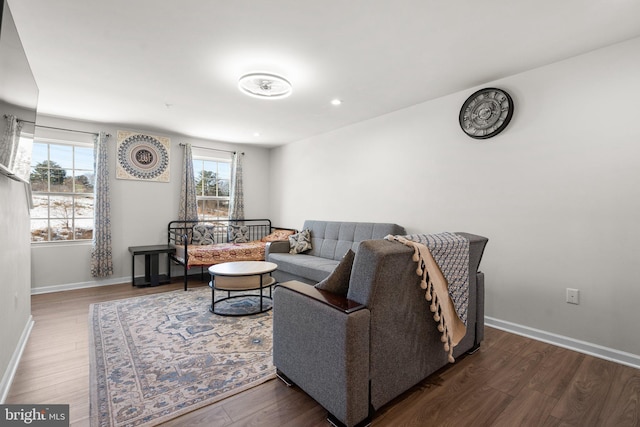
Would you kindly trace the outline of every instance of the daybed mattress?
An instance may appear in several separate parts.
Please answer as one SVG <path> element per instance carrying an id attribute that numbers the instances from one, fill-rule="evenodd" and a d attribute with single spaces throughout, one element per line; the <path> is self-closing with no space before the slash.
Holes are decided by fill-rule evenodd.
<path id="1" fill-rule="evenodd" d="M 210 245 L 187 245 L 188 259 L 188 266 L 208 266 L 225 262 L 240 261 L 260 261 L 264 260 L 266 242 L 258 241 L 253 241 L 245 243 L 222 243 Z M 175 257 L 184 262 L 184 246 L 177 246 L 176 249 Z"/>

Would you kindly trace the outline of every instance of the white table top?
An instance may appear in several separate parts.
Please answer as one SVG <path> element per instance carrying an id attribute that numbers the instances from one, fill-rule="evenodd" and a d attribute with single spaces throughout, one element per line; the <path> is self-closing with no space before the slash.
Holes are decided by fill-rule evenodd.
<path id="1" fill-rule="evenodd" d="M 208 268 L 210 274 L 221 276 L 243 276 L 258 275 L 272 272 L 276 270 L 278 266 L 275 263 L 262 261 L 237 261 L 235 262 L 229 262 L 213 265 Z"/>

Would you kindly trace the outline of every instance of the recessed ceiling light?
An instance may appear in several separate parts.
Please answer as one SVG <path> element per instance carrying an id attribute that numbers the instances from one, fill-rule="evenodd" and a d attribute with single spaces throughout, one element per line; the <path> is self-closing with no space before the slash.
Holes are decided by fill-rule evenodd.
<path id="1" fill-rule="evenodd" d="M 238 85 L 239 89 L 244 93 L 250 96 L 263 99 L 278 99 L 288 97 L 292 92 L 292 86 L 290 82 L 283 77 L 274 74 L 266 73 L 251 73 L 242 76 L 239 80 Z"/>
<path id="2" fill-rule="evenodd" d="M 332 101 L 331 99 L 331 104 L 335 106 L 341 105 L 342 101 L 339 99 L 333 99 Z"/>
<path id="3" fill-rule="evenodd" d="M 259 137 L 260 135 L 260 133 L 258 132 L 254 132 L 253 135 L 255 137 Z"/>

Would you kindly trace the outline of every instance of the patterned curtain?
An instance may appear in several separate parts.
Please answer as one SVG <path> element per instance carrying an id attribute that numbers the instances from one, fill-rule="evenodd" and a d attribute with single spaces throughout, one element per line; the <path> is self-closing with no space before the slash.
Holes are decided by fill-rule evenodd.
<path id="1" fill-rule="evenodd" d="M 18 149 L 23 122 L 13 115 L 6 115 L 6 125 L 0 146 L 0 163 L 12 170 L 16 167 L 15 162 Z"/>
<path id="2" fill-rule="evenodd" d="M 12 170 L 14 174 L 25 181 L 29 182 L 31 170 L 31 163 L 33 147 L 33 138 L 28 136 L 25 138 L 20 137 L 26 132 L 33 134 L 35 130 L 34 125 L 27 123 L 27 130 L 23 126 L 24 121 L 18 120 L 16 128 L 16 134 L 15 138 L 16 148 L 12 164 Z"/>
<path id="3" fill-rule="evenodd" d="M 95 137 L 94 158 L 95 175 L 94 192 L 94 229 L 92 242 L 91 259 L 91 275 L 96 278 L 109 276 L 113 274 L 112 250 L 111 241 L 110 206 L 110 192 L 109 177 L 107 157 L 107 140 L 109 136 L 102 131 Z"/>
<path id="4" fill-rule="evenodd" d="M 191 144 L 187 143 L 184 147 L 183 168 L 183 172 L 181 184 L 181 189 L 178 220 L 189 220 L 197 221 L 198 219 L 195 182 L 193 165 L 192 148 Z"/>
<path id="5" fill-rule="evenodd" d="M 233 159 L 231 173 L 231 188 L 229 212 L 229 219 L 244 219 L 244 200 L 243 181 L 242 177 L 243 173 L 243 165 L 242 167 L 244 153 L 239 153 L 235 152 Z"/>

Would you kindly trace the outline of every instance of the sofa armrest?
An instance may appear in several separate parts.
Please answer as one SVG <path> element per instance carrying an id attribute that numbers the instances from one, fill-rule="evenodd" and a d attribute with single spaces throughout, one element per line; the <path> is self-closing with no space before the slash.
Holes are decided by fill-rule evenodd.
<path id="1" fill-rule="evenodd" d="M 273 362 L 277 369 L 285 376 L 304 391 L 344 424 L 355 425 L 369 415 L 369 385 L 370 311 L 365 307 L 350 313 L 346 313 L 330 304 L 317 289 L 301 282 L 291 281 L 277 286 L 273 295 Z"/>
<path id="2" fill-rule="evenodd" d="M 365 308 L 364 305 L 340 295 L 324 290 L 318 289 L 313 286 L 297 281 L 289 281 L 276 285 L 276 287 L 283 287 L 300 294 L 316 300 L 333 308 L 348 314 Z"/>
<path id="3" fill-rule="evenodd" d="M 268 242 L 265 246 L 265 261 L 266 259 L 268 262 L 269 254 L 274 253 L 289 253 L 290 247 L 288 240 L 286 241 L 278 241 Z"/>

